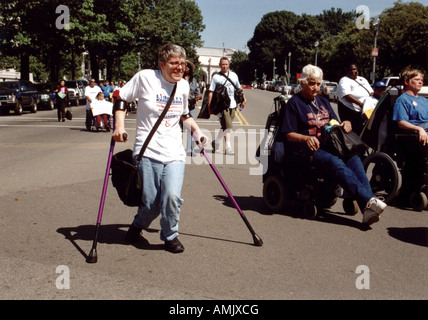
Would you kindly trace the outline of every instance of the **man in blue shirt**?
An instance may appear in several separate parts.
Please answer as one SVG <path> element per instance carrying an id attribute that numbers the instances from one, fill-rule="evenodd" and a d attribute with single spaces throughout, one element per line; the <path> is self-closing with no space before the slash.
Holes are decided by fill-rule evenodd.
<path id="1" fill-rule="evenodd" d="M 101 88 L 103 93 L 104 93 L 105 100 L 110 101 L 110 94 L 114 92 L 114 90 L 113 86 L 111 86 L 108 80 L 106 80 Z"/>

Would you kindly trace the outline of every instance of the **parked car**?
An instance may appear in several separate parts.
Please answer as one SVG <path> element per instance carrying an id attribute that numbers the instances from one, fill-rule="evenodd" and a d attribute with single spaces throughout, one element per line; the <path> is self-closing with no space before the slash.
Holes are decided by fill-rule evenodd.
<path id="1" fill-rule="evenodd" d="M 400 90 L 404 89 L 404 85 L 401 83 L 400 82 L 400 77 L 398 76 L 390 76 L 388 77 L 384 77 L 381 81 L 385 83 L 386 85 L 386 90 L 388 90 L 389 91 L 391 95 L 398 95 Z"/>
<path id="2" fill-rule="evenodd" d="M 82 102 L 85 98 L 85 83 L 81 80 L 69 80 L 64 82 L 69 91 L 70 102 L 75 104 L 79 105 L 82 99 Z"/>
<path id="3" fill-rule="evenodd" d="M 275 84 L 274 91 L 278 92 L 282 92 L 281 93 L 285 91 L 285 86 L 283 82 L 282 81 L 279 81 L 275 82 Z"/>
<path id="4" fill-rule="evenodd" d="M 321 89 L 321 94 L 325 96 L 328 96 L 331 91 L 336 87 L 337 87 L 338 83 L 334 82 L 326 81 L 324 81 L 322 85 L 320 91 Z"/>
<path id="5" fill-rule="evenodd" d="M 260 88 L 264 90 L 268 90 L 268 88 L 271 83 L 271 81 L 263 81 L 260 87 Z"/>
<path id="6" fill-rule="evenodd" d="M 36 113 L 38 108 L 37 103 L 38 93 L 32 82 L 24 80 L 17 80 L 13 81 L 8 81 L 0 82 L 0 106 L 2 113 L 9 113 L 10 110 L 14 110 L 14 114 L 21 115 L 24 109 L 29 109 L 32 113 Z"/>
<path id="7" fill-rule="evenodd" d="M 338 101 L 337 90 L 337 86 L 335 87 L 329 92 L 328 96 L 330 101 L 336 102 Z"/>
<path id="8" fill-rule="evenodd" d="M 55 103 L 56 95 L 53 91 L 52 85 L 49 83 L 36 83 L 35 86 L 37 90 L 38 94 L 37 104 L 39 109 L 44 108 L 45 108 L 49 110 L 54 110 L 55 107 Z"/>
<path id="9" fill-rule="evenodd" d="M 268 83 L 267 90 L 270 91 L 275 91 L 275 86 L 276 82 L 271 81 Z"/>
<path id="10" fill-rule="evenodd" d="M 291 84 L 291 89 L 290 94 L 293 95 L 294 95 L 300 92 L 301 91 L 301 87 L 300 84 Z"/>

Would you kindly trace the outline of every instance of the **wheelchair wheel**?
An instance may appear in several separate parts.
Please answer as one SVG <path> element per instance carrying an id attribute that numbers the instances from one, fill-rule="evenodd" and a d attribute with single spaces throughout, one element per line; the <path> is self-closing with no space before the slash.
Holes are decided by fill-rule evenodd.
<path id="1" fill-rule="evenodd" d="M 357 202 L 354 200 L 350 198 L 344 198 L 343 201 L 342 206 L 346 214 L 350 215 L 354 215 L 358 213 L 359 212 L 359 208 Z"/>
<path id="2" fill-rule="evenodd" d="M 312 200 L 305 202 L 303 209 L 305 217 L 309 219 L 313 219 L 317 217 L 317 213 L 318 209 L 317 210 L 316 202 Z"/>
<path id="3" fill-rule="evenodd" d="M 370 155 L 364 160 L 363 164 L 373 192 L 376 196 L 380 196 L 384 198 L 386 204 L 392 201 L 398 194 L 401 188 L 402 182 L 402 176 L 394 160 L 388 155 L 382 152 L 377 152 Z"/>
<path id="4" fill-rule="evenodd" d="M 266 205 L 270 211 L 277 212 L 284 208 L 285 202 L 287 197 L 285 184 L 283 182 L 279 177 L 271 175 L 271 176 L 267 177 L 263 185 L 263 199 Z"/>
<path id="5" fill-rule="evenodd" d="M 410 204 L 414 211 L 422 211 L 427 208 L 428 204 L 428 200 L 427 195 L 423 192 L 413 192 L 410 197 Z"/>

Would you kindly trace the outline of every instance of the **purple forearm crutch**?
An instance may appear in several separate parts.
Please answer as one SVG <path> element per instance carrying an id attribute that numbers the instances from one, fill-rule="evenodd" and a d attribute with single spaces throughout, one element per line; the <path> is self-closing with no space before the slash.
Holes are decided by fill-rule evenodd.
<path id="1" fill-rule="evenodd" d="M 106 195 L 109 179 L 111 164 L 114 149 L 115 145 L 115 141 L 112 136 L 111 140 L 110 147 L 106 169 L 104 181 L 101 198 L 98 213 L 96 227 L 95 234 L 91 250 L 89 254 L 86 259 L 86 263 L 97 263 L 97 241 L 99 230 L 101 223 L 104 206 Z M 124 133 L 123 135 L 123 139 L 126 140 L 128 134 Z M 113 118 L 113 133 L 115 127 Z"/>
<path id="2" fill-rule="evenodd" d="M 220 174 L 212 162 L 210 158 L 203 147 L 201 147 L 201 152 L 207 160 L 210 166 L 223 187 L 226 192 L 232 201 L 235 207 L 251 233 L 253 237 L 255 247 L 256 246 L 262 246 L 263 242 L 261 238 L 257 235 L 249 222 L 236 201 L 229 189 L 222 178 Z M 199 144 L 199 143 L 193 133 L 192 132 L 192 136 L 195 141 Z M 202 141 L 203 143 L 203 138 Z"/>

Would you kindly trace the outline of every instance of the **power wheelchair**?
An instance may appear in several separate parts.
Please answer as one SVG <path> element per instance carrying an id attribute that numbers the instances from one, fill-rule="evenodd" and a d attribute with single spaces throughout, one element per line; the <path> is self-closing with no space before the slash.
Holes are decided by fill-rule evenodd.
<path id="1" fill-rule="evenodd" d="M 383 196 L 386 204 L 412 208 L 416 211 L 421 211 L 427 208 L 428 204 L 427 190 L 428 182 L 428 158 L 422 154 L 417 132 L 400 130 L 395 121 L 392 120 L 394 103 L 401 93 L 402 84 L 397 79 L 392 85 L 390 89 L 383 94 L 371 116 L 366 123 L 360 135 L 361 139 L 370 147 L 368 154 L 363 163 L 365 169 L 373 191 L 378 196 Z"/>
<path id="2" fill-rule="evenodd" d="M 339 197 L 343 195 L 343 190 L 334 182 L 325 177 L 321 169 L 314 165 L 312 159 L 296 148 L 292 148 L 292 143 L 287 142 L 278 132 L 280 127 L 280 119 L 282 119 L 282 111 L 286 104 L 286 98 L 281 95 L 274 99 L 273 107 L 274 111 L 269 114 L 266 125 L 267 134 L 261 143 L 257 152 L 257 156 L 262 164 L 268 167 L 264 169 L 263 180 L 263 199 L 266 206 L 270 212 L 282 212 L 288 206 L 296 204 L 302 205 L 303 209 L 303 215 L 307 218 L 314 218 L 334 205 Z M 350 215 L 355 215 L 359 210 L 357 203 L 351 199 L 345 197 L 343 203 L 343 208 L 346 213 Z M 260 160 L 261 155 L 265 157 L 265 162 Z"/>

